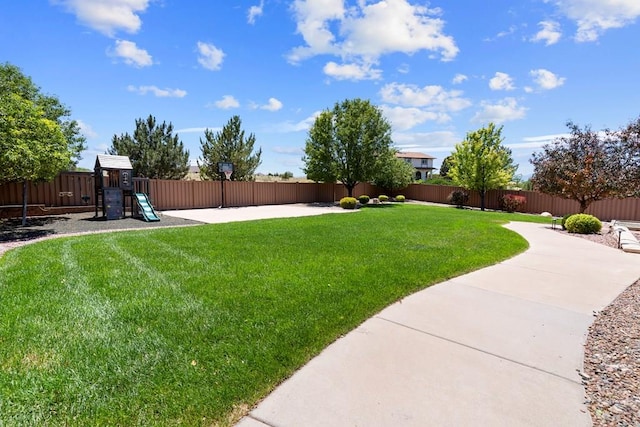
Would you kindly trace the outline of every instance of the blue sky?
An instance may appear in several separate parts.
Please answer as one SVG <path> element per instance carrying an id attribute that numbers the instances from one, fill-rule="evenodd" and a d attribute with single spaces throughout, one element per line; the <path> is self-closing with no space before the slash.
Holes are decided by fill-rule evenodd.
<path id="1" fill-rule="evenodd" d="M 56 94 L 73 112 L 89 142 L 79 166 L 92 168 L 96 155 L 106 151 L 114 134 L 133 133 L 136 119 L 153 115 L 160 121 L 172 122 L 194 161 L 200 156 L 200 142 L 206 128 L 218 130 L 234 115 L 240 115 L 246 132 L 256 134 L 256 146 L 263 149 L 261 173 L 290 171 L 301 177 L 303 149 L 308 129 L 319 112 L 347 98 L 363 97 L 380 107 L 393 126 L 393 139 L 398 150 L 422 152 L 436 156 L 436 167 L 467 134 L 491 121 L 504 125 L 504 144 L 511 148 L 520 173 L 526 177 L 533 171 L 529 159 L 543 144 L 564 133 L 567 119 L 596 129 L 621 127 L 640 114 L 640 25 L 640 0 L 625 0 L 420 1 L 408 0 L 24 0 L 4 2 L 0 15 L 0 61 L 17 65 L 47 93 Z"/>

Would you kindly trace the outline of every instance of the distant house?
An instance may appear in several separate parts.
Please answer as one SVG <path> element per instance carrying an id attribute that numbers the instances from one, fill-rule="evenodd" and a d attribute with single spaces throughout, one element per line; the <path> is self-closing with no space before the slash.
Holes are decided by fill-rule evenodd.
<path id="1" fill-rule="evenodd" d="M 399 158 L 403 159 L 407 162 L 411 164 L 416 170 L 414 176 L 415 180 L 422 180 L 426 179 L 430 177 L 434 169 L 433 164 L 434 157 L 427 154 L 416 152 L 400 152 L 395 155 Z"/>

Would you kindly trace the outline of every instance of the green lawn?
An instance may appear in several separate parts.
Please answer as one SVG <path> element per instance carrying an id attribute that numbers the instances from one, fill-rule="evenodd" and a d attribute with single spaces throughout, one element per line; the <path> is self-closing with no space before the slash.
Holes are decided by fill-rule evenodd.
<path id="1" fill-rule="evenodd" d="M 413 205 L 397 205 L 382 209 L 363 208 L 358 213 L 104 234 L 50 240 L 13 250 L 0 259 L 0 425 L 206 425 L 231 423 L 244 407 L 249 407 L 330 343 L 394 301 L 437 282 L 508 258 L 528 247 L 523 238 L 499 226 L 507 220 L 548 221 L 535 216 L 468 211 Z"/>

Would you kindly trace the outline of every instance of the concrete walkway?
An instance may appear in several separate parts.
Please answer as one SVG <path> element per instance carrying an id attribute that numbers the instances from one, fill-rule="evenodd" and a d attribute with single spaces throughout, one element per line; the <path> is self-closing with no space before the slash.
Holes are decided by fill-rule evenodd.
<path id="1" fill-rule="evenodd" d="M 387 308 L 330 346 L 279 387 L 237 425 L 242 427 L 329 426 L 591 426 L 578 371 L 582 369 L 583 345 L 594 312 L 603 309 L 622 291 L 640 277 L 640 257 L 578 238 L 551 231 L 549 225 L 512 223 L 506 226 L 529 240 L 530 250 L 502 263 L 433 286 Z"/>

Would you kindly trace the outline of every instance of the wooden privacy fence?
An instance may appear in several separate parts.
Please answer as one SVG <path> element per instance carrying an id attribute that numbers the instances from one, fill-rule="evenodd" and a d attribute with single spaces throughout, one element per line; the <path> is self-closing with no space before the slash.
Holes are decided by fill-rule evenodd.
<path id="1" fill-rule="evenodd" d="M 341 184 L 284 182 L 263 182 L 201 181 L 150 180 L 149 185 L 150 200 L 156 209 L 161 210 L 225 207 L 235 207 L 299 203 L 334 202 L 347 195 L 345 187 Z M 94 175 L 90 172 L 60 173 L 51 183 L 28 184 L 28 204 L 43 208 L 38 211 L 30 210 L 30 214 L 70 212 L 76 210 L 94 210 Z M 486 209 L 501 209 L 501 197 L 506 194 L 515 194 L 527 197 L 523 211 L 533 213 L 549 212 L 556 216 L 579 212 L 579 206 L 577 202 L 530 191 L 494 190 L 486 194 Z M 640 199 L 630 198 L 622 200 L 612 199 L 592 203 L 587 212 L 603 220 L 619 219 L 640 221 Z M 448 195 L 459 187 L 413 184 L 397 193 L 405 195 L 406 199 L 446 204 Z M 0 184 L 0 214 L 19 216 L 19 207 L 22 203 L 22 183 Z M 364 194 L 375 197 L 385 192 L 371 184 L 365 183 L 357 185 L 353 193 L 355 197 Z M 470 191 L 468 206 L 480 207 L 480 198 L 477 192 Z M 224 184 L 224 204 L 222 197 Z"/>

